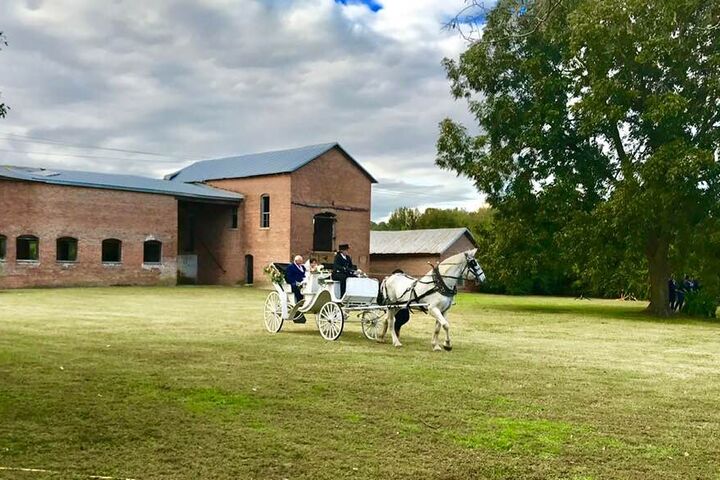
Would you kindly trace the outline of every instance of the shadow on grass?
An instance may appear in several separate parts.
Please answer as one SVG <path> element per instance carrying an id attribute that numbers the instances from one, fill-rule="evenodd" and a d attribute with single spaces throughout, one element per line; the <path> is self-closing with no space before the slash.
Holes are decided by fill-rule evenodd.
<path id="1" fill-rule="evenodd" d="M 276 335 L 289 335 L 303 337 L 316 337 L 319 341 L 354 346 L 368 347 L 381 349 L 385 348 L 388 352 L 401 351 L 392 346 L 392 340 L 390 330 L 387 331 L 384 342 L 380 342 L 366 338 L 362 332 L 358 322 L 353 322 L 352 320 L 345 325 L 342 335 L 335 341 L 325 340 L 320 334 L 315 325 L 309 326 L 306 324 L 292 324 L 288 327 L 284 325 L 282 330 Z M 428 343 L 432 333 L 432 329 L 428 328 L 427 337 L 414 335 L 403 330 L 401 336 L 401 340 L 403 344 Z"/>
<path id="2" fill-rule="evenodd" d="M 515 304 L 501 305 L 492 305 L 491 309 L 510 312 L 552 315 L 568 315 L 590 317 L 602 319 L 628 320 L 667 324 L 698 324 L 720 326 L 720 322 L 716 319 L 710 319 L 698 317 L 691 317 L 681 314 L 676 314 L 668 318 L 655 317 L 645 311 L 643 307 L 602 305 L 579 303 L 583 301 L 579 300 L 577 305 L 541 304 L 519 305 Z"/>

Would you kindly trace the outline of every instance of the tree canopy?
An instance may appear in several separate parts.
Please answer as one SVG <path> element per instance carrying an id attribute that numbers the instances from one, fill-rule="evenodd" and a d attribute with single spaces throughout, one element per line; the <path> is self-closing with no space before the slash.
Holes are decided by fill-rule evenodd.
<path id="1" fill-rule="evenodd" d="M 509 235 L 497 241 L 520 242 L 531 270 L 535 251 L 551 249 L 573 265 L 574 272 L 582 281 L 610 280 L 638 267 L 645 272 L 653 314 L 668 315 L 667 281 L 672 272 L 699 266 L 707 252 L 703 239 L 717 239 L 720 190 L 720 3 L 697 0 L 666 0 L 649 3 L 641 0 L 502 0 L 488 13 L 482 33 L 457 60 L 444 60 L 454 97 L 465 99 L 477 122 L 478 133 L 472 133 L 464 126 L 446 118 L 440 125 L 437 165 L 471 178 L 487 198 Z M 716 272 L 703 272 L 708 288 L 719 283 Z"/>

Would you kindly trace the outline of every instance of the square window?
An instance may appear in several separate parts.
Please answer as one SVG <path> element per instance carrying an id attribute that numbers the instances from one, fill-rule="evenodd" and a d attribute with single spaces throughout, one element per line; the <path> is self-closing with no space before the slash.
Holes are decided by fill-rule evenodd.
<path id="1" fill-rule="evenodd" d="M 17 238 L 16 251 L 16 259 L 26 261 L 39 261 L 39 239 L 34 236 L 21 236 Z"/>
<path id="2" fill-rule="evenodd" d="M 158 241 L 154 240 L 149 240 L 144 243 L 144 248 L 143 263 L 148 264 L 154 263 L 157 264 L 161 263 L 162 243 Z"/>
<path id="3" fill-rule="evenodd" d="M 117 263 L 121 262 L 122 244 L 121 240 L 113 239 L 107 239 L 102 241 L 102 262 L 107 263 Z"/>
<path id="4" fill-rule="evenodd" d="M 63 237 L 58 239 L 56 243 L 56 257 L 57 261 L 62 262 L 75 262 L 77 259 L 78 244 L 77 239 L 67 237 Z"/>

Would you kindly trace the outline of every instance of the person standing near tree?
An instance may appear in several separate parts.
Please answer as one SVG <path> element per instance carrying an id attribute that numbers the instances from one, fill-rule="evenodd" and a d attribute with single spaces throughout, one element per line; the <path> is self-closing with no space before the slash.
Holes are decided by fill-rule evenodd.
<path id="1" fill-rule="evenodd" d="M 672 275 L 668 282 L 669 303 L 671 311 L 675 309 L 674 308 L 677 296 L 676 291 L 677 293 L 677 284 Z"/>
<path id="2" fill-rule="evenodd" d="M 679 312 L 681 311 L 685 303 L 685 299 L 686 295 L 691 289 L 691 284 L 688 275 L 685 275 L 683 281 L 679 284 L 677 292 L 677 298 L 675 310 Z"/>

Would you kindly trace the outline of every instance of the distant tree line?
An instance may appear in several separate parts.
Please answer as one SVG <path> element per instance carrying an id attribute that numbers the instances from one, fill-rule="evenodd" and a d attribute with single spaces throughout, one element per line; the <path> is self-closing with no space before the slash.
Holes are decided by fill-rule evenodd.
<path id="1" fill-rule="evenodd" d="M 481 224 L 489 222 L 492 214 L 490 209 L 482 208 L 476 211 L 467 211 L 463 209 L 448 209 L 428 208 L 422 213 L 416 208 L 401 207 L 393 211 L 386 222 L 371 223 L 371 230 L 405 230 L 422 229 L 466 227 L 473 232 L 480 232 Z"/>

